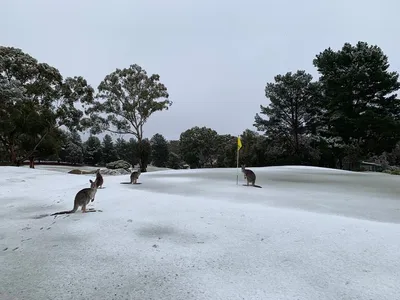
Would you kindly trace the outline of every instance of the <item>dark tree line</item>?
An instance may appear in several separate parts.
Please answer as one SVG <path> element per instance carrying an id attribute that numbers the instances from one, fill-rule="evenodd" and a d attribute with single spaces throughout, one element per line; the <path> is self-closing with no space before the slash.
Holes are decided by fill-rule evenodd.
<path id="1" fill-rule="evenodd" d="M 0 154 L 3 159 L 15 163 L 20 159 L 32 158 L 57 159 L 71 163 L 97 165 L 120 159 L 139 165 L 144 172 L 148 164 L 172 168 L 234 167 L 236 163 L 236 136 L 219 134 L 211 128 L 196 126 L 181 133 L 179 140 L 169 142 L 159 133 L 149 139 L 144 138 L 143 127 L 152 113 L 168 109 L 171 104 L 167 89 L 159 80 L 159 74 L 148 75 L 138 64 L 125 69 L 117 69 L 101 82 L 96 93 L 81 76 L 63 79 L 56 69 L 37 61 L 19 49 L 0 47 Z M 396 93 L 400 87 L 398 72 L 389 71 L 388 58 L 378 46 L 372 46 L 359 41 L 355 46 L 347 43 L 337 51 L 329 48 L 316 55 L 312 63 L 320 75 L 316 80 L 304 70 L 278 75 L 265 86 L 266 103 L 261 105 L 253 124 L 257 131 L 246 129 L 241 135 L 243 147 L 240 151 L 240 163 L 249 166 L 261 166 L 291 164 L 298 164 L 350 169 L 358 169 L 360 160 L 374 161 L 387 165 L 400 165 L 400 101 Z M 114 140 L 107 134 L 101 142 L 95 135 L 102 132 L 134 136 L 127 140 L 120 138 Z M 79 132 L 89 129 L 92 135 L 83 143 Z M 79 103 L 83 104 L 82 111 L 76 108 Z"/>

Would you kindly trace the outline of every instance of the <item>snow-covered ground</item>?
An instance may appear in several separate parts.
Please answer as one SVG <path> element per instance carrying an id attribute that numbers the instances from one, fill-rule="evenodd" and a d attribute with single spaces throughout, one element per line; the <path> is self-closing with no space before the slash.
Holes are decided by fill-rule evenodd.
<path id="1" fill-rule="evenodd" d="M 373 173 L 359 173 L 304 167 L 285 167 L 253 168 L 257 175 L 257 182 L 263 189 L 242 186 L 244 177 L 240 174 L 240 184 L 236 187 L 236 169 L 173 170 L 144 173 L 140 178 L 141 185 L 119 184 L 129 180 L 129 176 L 105 176 L 104 189 L 98 190 L 95 200 L 90 206 L 103 212 L 50 217 L 51 212 L 72 209 L 74 196 L 79 189 L 89 186 L 89 179 L 95 175 L 73 175 L 51 170 L 5 167 L 0 167 L 0 299 L 129 299 L 172 299 L 223 299 L 229 300 L 244 299 L 349 300 L 358 299 L 367 300 L 400 299 L 400 177 Z"/>

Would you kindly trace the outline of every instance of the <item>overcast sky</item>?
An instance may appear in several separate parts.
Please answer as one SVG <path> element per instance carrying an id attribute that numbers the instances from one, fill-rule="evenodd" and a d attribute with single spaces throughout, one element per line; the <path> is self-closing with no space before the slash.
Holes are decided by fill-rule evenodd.
<path id="1" fill-rule="evenodd" d="M 312 65 L 314 56 L 328 47 L 338 50 L 345 42 L 355 43 L 360 40 L 379 45 L 389 57 L 392 70 L 400 71 L 400 34 L 399 16 L 400 2 L 395 0 L 275 0 L 251 0 L 245 1 L 227 0 L 59 0 L 0 0 L 0 45 L 20 48 L 34 57 L 59 69 L 64 77 L 82 74 L 95 89 L 105 76 L 118 68 L 123 68 L 136 63 L 145 69 L 149 74 L 158 73 L 162 82 L 167 86 L 173 104 L 170 110 L 154 114 L 144 128 L 144 135 L 149 138 L 156 133 L 161 133 L 168 139 L 178 139 L 181 132 L 196 125 L 210 127 L 222 134 L 228 133 L 237 135 L 247 128 L 254 129 L 253 122 L 260 104 L 269 104 L 264 94 L 265 84 L 273 80 L 274 75 L 304 69 L 316 77 L 317 73 Z"/>

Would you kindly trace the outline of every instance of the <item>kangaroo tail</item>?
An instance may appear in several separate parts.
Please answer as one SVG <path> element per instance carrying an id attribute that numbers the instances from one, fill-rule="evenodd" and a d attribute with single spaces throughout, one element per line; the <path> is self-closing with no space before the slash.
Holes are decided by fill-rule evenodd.
<path id="1" fill-rule="evenodd" d="M 263 188 L 261 186 L 257 185 L 254 184 L 253 187 L 259 188 Z"/>
<path id="2" fill-rule="evenodd" d="M 59 215 L 66 214 L 70 214 L 74 212 L 75 211 L 72 210 L 68 211 L 63 211 L 54 213 L 49 216 Z"/>
<path id="3" fill-rule="evenodd" d="M 68 214 L 75 213 L 77 211 L 78 207 L 78 206 L 75 202 L 74 207 L 72 210 L 66 211 L 57 212 L 50 215 L 51 216 L 57 215 Z"/>

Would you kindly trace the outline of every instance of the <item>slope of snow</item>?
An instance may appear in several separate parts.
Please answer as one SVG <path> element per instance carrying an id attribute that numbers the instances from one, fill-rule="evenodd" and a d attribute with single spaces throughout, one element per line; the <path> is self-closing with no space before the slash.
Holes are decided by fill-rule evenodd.
<path id="1" fill-rule="evenodd" d="M 93 175 L 73 175 L 47 170 L 32 170 L 25 168 L 0 167 L 0 299 L 233 299 L 302 299 L 306 300 L 323 299 L 400 299 L 400 222 L 399 177 L 381 174 L 356 173 L 307 167 L 287 167 L 253 168 L 257 175 L 257 182 L 263 189 L 242 186 L 244 177 L 240 174 L 240 185 L 236 186 L 236 169 L 169 170 L 142 174 L 137 185 L 119 184 L 129 181 L 129 176 L 105 176 L 104 189 L 98 190 L 95 200 L 90 206 L 103 212 L 50 217 L 51 213 L 72 208 L 75 193 L 88 185 Z"/>

